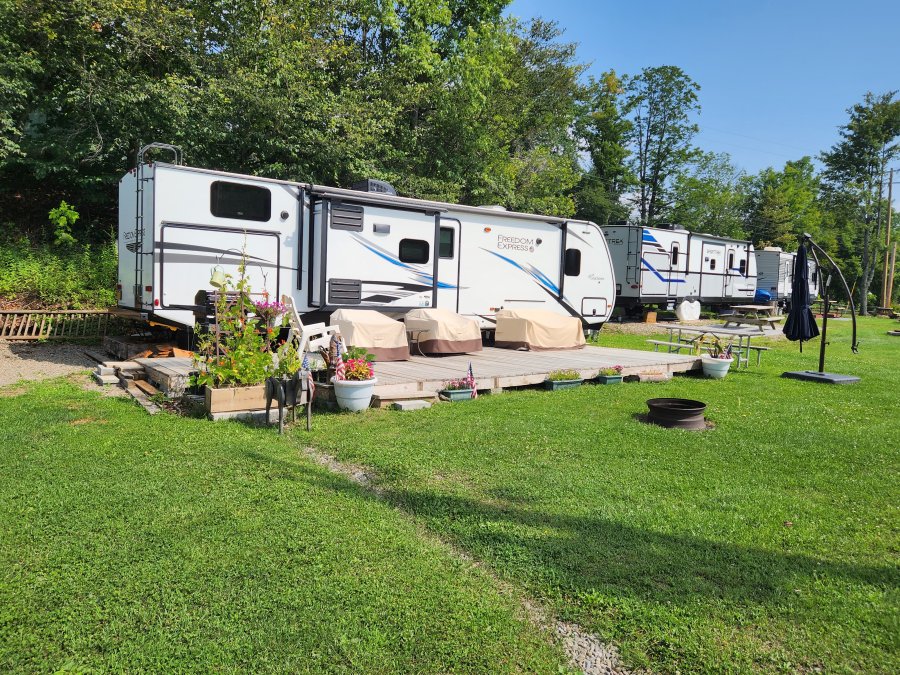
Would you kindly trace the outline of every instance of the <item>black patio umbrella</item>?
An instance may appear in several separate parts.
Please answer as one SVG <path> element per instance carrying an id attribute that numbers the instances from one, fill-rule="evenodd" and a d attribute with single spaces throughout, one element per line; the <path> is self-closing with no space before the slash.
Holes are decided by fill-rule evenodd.
<path id="1" fill-rule="evenodd" d="M 791 306 L 783 330 L 788 339 L 792 341 L 800 341 L 800 347 L 801 353 L 803 341 L 811 340 L 819 335 L 819 330 L 810 307 L 809 276 L 809 269 L 806 242 L 801 242 L 794 263 L 791 296 Z"/>
<path id="2" fill-rule="evenodd" d="M 840 281 L 849 303 L 852 325 L 851 352 L 858 353 L 856 317 L 852 294 L 840 269 L 831 257 L 819 246 L 814 242 L 808 233 L 803 233 L 795 261 L 791 299 L 791 307 L 783 331 L 790 340 L 799 340 L 802 353 L 802 341 L 818 337 L 819 330 L 811 311 L 808 278 L 807 247 L 812 254 L 821 276 L 823 269 L 818 256 L 820 255 L 828 262 L 829 274 L 822 286 L 823 292 L 823 316 L 818 371 L 805 370 L 785 372 L 781 376 L 795 379 L 836 384 L 846 384 L 859 381 L 860 377 L 825 372 L 825 354 L 829 304 L 829 288 L 832 275 L 836 276 Z"/>

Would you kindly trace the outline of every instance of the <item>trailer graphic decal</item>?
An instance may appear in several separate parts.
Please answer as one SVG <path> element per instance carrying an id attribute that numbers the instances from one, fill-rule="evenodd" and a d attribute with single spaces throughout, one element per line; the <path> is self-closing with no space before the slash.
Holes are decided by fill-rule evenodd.
<path id="1" fill-rule="evenodd" d="M 640 260 L 645 267 L 641 271 L 651 271 L 659 280 L 663 282 L 674 283 L 685 283 L 685 279 L 668 278 L 661 276 L 663 275 L 644 259 L 643 255 Z"/>
<path id="2" fill-rule="evenodd" d="M 545 289 L 559 296 L 559 288 L 543 273 L 532 265 L 524 266 L 513 260 L 503 255 L 488 249 L 483 248 L 481 249 L 505 261 L 529 275 L 541 285 Z"/>
<path id="3" fill-rule="evenodd" d="M 433 287 L 434 281 L 433 275 L 401 261 L 386 251 L 367 242 L 357 235 L 354 235 L 354 240 L 372 253 L 392 264 L 410 272 L 417 277 L 420 282 L 427 284 L 427 289 Z M 458 286 L 438 281 L 437 288 L 442 289 L 457 289 Z"/>

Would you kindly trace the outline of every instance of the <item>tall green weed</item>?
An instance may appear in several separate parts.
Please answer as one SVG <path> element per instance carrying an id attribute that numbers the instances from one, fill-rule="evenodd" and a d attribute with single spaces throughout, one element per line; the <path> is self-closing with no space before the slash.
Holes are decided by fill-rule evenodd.
<path id="1" fill-rule="evenodd" d="M 27 240 L 15 242 L 0 242 L 0 299 L 5 305 L 26 308 L 71 309 L 102 308 L 115 304 L 115 287 L 117 275 L 117 251 L 115 242 L 93 245 L 75 245 L 68 247 L 48 245 L 33 246 Z"/>

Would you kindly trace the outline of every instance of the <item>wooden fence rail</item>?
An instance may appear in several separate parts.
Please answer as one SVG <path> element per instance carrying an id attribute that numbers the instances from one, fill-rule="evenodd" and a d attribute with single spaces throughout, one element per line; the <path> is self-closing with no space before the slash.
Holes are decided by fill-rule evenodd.
<path id="1" fill-rule="evenodd" d="M 0 340 L 35 340 L 58 339 L 97 338 L 105 335 L 110 325 L 110 315 L 107 310 L 8 310 L 0 312 Z"/>

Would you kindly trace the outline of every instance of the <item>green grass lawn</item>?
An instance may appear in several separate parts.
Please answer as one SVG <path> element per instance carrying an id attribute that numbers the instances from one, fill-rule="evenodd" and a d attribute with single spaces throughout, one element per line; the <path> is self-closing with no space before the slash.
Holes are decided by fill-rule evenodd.
<path id="1" fill-rule="evenodd" d="M 300 456 L 295 446 L 281 441 L 272 430 L 147 414 L 131 400 L 103 398 L 65 381 L 28 387 L 26 393 L 0 398 L 0 671 L 5 672 L 450 672 L 556 672 L 563 656 L 521 618 L 519 600 L 501 594 L 490 577 L 456 561 L 446 550 L 425 541 L 410 518 Z"/>
<path id="2" fill-rule="evenodd" d="M 0 670 L 26 672 L 84 668 L 99 671 L 155 671 L 556 672 L 565 659 L 520 618 L 519 606 L 486 574 L 457 561 L 418 531 L 423 526 L 471 554 L 513 586 L 620 647 L 628 664 L 665 672 L 741 672 L 754 671 L 897 672 L 900 668 L 898 472 L 900 440 L 900 339 L 886 336 L 887 320 L 866 320 L 860 355 L 850 354 L 848 322 L 830 323 L 827 369 L 863 377 L 860 384 L 840 387 L 784 380 L 781 371 L 817 367 L 817 345 L 778 344 L 755 365 L 717 381 L 680 377 L 666 383 L 589 386 L 560 392 L 522 391 L 411 413 L 374 410 L 362 415 L 316 415 L 311 435 L 297 427 L 282 439 L 272 430 L 146 414 L 131 401 L 101 398 L 65 381 L 28 386 L 20 395 L 0 397 Z M 643 425 L 635 419 L 656 396 L 680 396 L 705 400 L 716 429 L 698 434 Z M 376 470 L 385 501 L 302 458 L 300 449 L 307 444 Z M 603 345 L 646 349 L 643 337 L 602 334 Z"/>
<path id="3" fill-rule="evenodd" d="M 796 344 L 781 342 L 763 356 L 762 366 L 732 372 L 723 382 L 681 377 L 667 383 L 588 386 L 562 392 L 524 391 L 437 407 L 417 414 L 321 415 L 312 434 L 312 444 L 343 459 L 373 466 L 393 502 L 530 593 L 552 604 L 559 614 L 620 645 L 627 663 L 668 672 L 780 671 L 893 672 L 900 670 L 898 655 L 898 462 L 900 443 L 900 338 L 886 336 L 887 320 L 863 320 L 859 356 L 849 351 L 849 322 L 830 322 L 826 370 L 862 376 L 862 383 L 846 387 L 782 380 L 783 370 L 817 369 L 818 343 L 806 345 L 801 356 Z M 646 410 L 645 400 L 659 395 L 695 398 L 707 402 L 715 430 L 696 433 L 643 426 L 634 416 Z M 602 345 L 646 349 L 643 337 L 608 334 L 600 339 Z M 307 443 L 306 432 L 294 432 L 295 443 Z"/>

